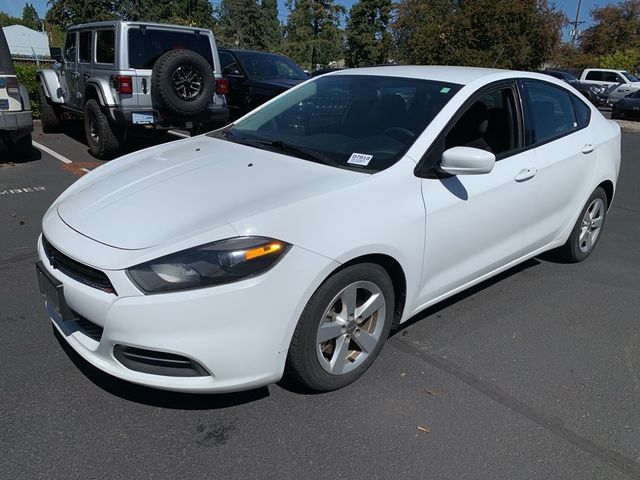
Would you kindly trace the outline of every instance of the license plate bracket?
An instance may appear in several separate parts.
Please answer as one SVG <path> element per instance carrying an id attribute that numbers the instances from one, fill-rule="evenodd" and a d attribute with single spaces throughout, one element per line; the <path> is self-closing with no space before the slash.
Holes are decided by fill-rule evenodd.
<path id="1" fill-rule="evenodd" d="M 155 121 L 154 114 L 153 112 L 149 113 L 135 112 L 132 115 L 132 122 L 135 124 L 145 125 L 148 124 L 153 124 Z"/>
<path id="2" fill-rule="evenodd" d="M 43 296 L 48 307 L 50 307 L 59 314 L 62 321 L 74 320 L 75 316 L 67 304 L 64 296 L 64 292 L 62 283 L 48 273 L 41 262 L 36 262 L 36 270 L 38 281 L 39 291 Z"/>

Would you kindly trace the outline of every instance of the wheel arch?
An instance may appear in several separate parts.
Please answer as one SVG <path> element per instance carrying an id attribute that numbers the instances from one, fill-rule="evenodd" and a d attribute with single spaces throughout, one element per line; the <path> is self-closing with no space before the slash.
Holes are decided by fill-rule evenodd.
<path id="1" fill-rule="evenodd" d="M 342 264 L 332 272 L 327 278 L 346 268 L 357 264 L 368 263 L 377 264 L 385 270 L 391 279 L 394 289 L 394 316 L 392 329 L 396 329 L 400 322 L 406 304 L 407 288 L 407 282 L 404 270 L 399 262 L 390 255 L 378 253 L 360 255 Z"/>
<path id="2" fill-rule="evenodd" d="M 601 187 L 605 192 L 607 199 L 607 210 L 609 210 L 611 206 L 613 200 L 614 194 L 614 186 L 612 181 L 610 180 L 605 180 L 598 185 L 598 187 Z"/>

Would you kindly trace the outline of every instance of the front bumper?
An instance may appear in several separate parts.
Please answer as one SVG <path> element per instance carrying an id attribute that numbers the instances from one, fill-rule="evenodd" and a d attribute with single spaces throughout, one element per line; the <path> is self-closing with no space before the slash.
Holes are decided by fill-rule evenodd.
<path id="1" fill-rule="evenodd" d="M 131 289 L 124 293 L 114 294 L 101 291 L 79 282 L 52 267 L 45 253 L 40 239 L 38 243 L 38 255 L 47 273 L 62 283 L 66 304 L 81 320 L 64 320 L 51 305 L 46 305 L 50 319 L 67 343 L 83 358 L 102 371 L 129 382 L 166 390 L 207 393 L 246 390 L 278 381 L 283 373 L 290 338 L 306 303 L 320 283 L 338 264 L 331 260 L 295 246 L 270 270 L 261 276 L 235 283 L 208 288 L 155 295 L 144 295 Z M 146 373 L 144 368 L 128 369 L 118 358 L 122 346 L 137 351 L 150 351 L 190 360 L 204 370 L 201 376 L 183 376 Z M 126 276 L 124 271 L 105 271 L 118 291 Z"/>

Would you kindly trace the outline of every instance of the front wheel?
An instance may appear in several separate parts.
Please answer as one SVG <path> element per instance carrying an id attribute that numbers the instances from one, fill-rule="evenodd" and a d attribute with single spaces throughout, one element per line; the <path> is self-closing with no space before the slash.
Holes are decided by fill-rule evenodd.
<path id="1" fill-rule="evenodd" d="M 329 277 L 312 296 L 302 314 L 295 331 L 290 345 L 287 363 L 287 371 L 302 384 L 316 391 L 329 391 L 344 387 L 361 376 L 375 360 L 388 336 L 393 322 L 394 306 L 394 291 L 392 282 L 386 271 L 378 265 L 369 263 L 350 266 Z"/>
<path id="2" fill-rule="evenodd" d="M 606 194 L 602 188 L 598 187 L 592 194 L 582 211 L 566 243 L 558 250 L 558 254 L 565 260 L 572 262 L 578 262 L 583 260 L 589 256 L 595 248 L 604 226 L 607 210 L 607 198 Z"/>

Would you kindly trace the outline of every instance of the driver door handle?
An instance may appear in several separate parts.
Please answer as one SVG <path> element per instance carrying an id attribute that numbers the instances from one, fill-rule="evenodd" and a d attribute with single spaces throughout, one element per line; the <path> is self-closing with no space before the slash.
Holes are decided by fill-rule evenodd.
<path id="1" fill-rule="evenodd" d="M 523 169 L 513 178 L 517 182 L 522 182 L 528 180 L 532 178 L 536 175 L 538 170 L 534 167 L 530 167 L 530 168 Z"/>
<path id="2" fill-rule="evenodd" d="M 596 147 L 594 145 L 590 144 L 585 144 L 582 150 L 583 155 L 584 154 L 587 154 L 592 152 L 594 151 Z"/>

